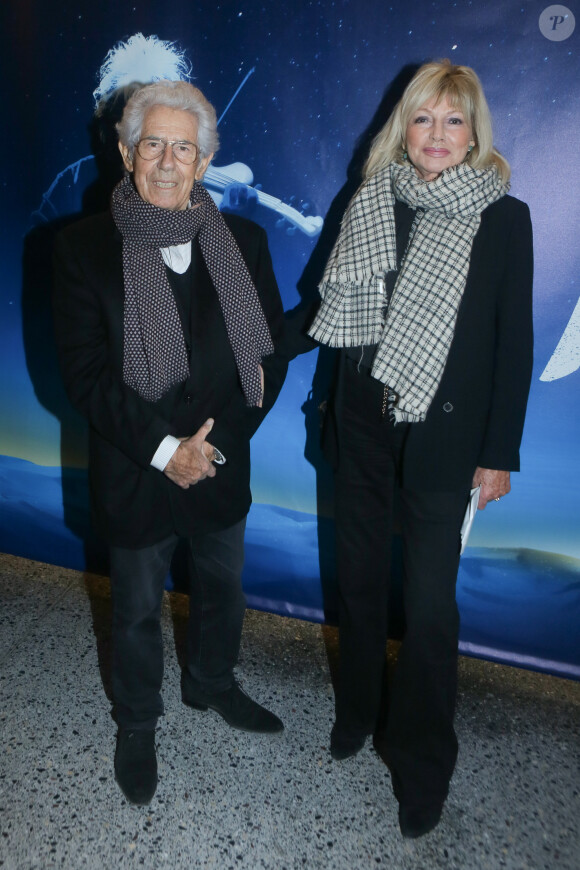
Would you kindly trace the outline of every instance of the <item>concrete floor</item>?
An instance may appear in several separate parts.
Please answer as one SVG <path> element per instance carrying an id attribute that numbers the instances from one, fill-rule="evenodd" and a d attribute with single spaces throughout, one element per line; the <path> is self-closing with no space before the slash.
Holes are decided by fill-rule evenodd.
<path id="1" fill-rule="evenodd" d="M 180 702 L 178 655 L 182 647 L 187 598 L 174 594 L 166 596 L 163 619 L 166 643 L 165 714 L 157 733 L 160 783 L 151 806 L 139 809 L 126 803 L 112 776 L 115 730 L 107 700 L 110 602 L 107 579 L 0 554 L 0 719 L 3 734 L 0 767 L 0 866 L 12 870 L 34 868 L 234 868 L 366 870 L 388 866 L 397 870 L 493 870 L 497 868 L 578 870 L 580 866 L 580 683 L 462 657 L 457 725 L 461 751 L 449 798 L 439 828 L 419 841 L 402 840 L 388 771 L 369 743 L 358 757 L 341 763 L 331 761 L 328 749 L 333 713 L 331 674 L 336 662 L 337 639 L 335 629 L 251 611 L 247 614 L 238 676 L 247 691 L 282 717 L 287 728 L 282 736 L 264 737 L 231 730 L 216 714 L 191 711 Z"/>

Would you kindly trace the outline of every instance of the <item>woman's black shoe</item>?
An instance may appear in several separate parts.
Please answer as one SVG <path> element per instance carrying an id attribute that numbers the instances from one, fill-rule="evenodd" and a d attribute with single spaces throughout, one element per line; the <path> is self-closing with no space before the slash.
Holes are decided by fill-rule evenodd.
<path id="1" fill-rule="evenodd" d="M 418 838 L 428 833 L 436 827 L 440 820 L 442 812 L 442 805 L 419 808 L 401 805 L 399 808 L 399 823 L 401 832 L 403 837 L 413 839 Z"/>
<path id="2" fill-rule="evenodd" d="M 363 748 L 367 736 L 353 735 L 340 731 L 335 724 L 332 729 L 331 733 L 330 748 L 331 755 L 334 760 L 341 761 L 357 754 Z"/>

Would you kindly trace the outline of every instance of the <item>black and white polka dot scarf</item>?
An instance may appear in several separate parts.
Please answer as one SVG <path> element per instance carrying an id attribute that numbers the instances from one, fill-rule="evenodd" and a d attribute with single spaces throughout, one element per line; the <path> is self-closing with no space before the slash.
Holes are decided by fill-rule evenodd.
<path id="1" fill-rule="evenodd" d="M 189 374 L 188 354 L 177 307 L 166 273 L 160 249 L 192 241 L 198 234 L 202 254 L 218 296 L 246 401 L 249 407 L 259 405 L 262 395 L 259 366 L 263 358 L 274 351 L 269 328 L 254 285 L 236 242 L 210 196 L 199 182 L 195 182 L 190 199 L 192 207 L 181 212 L 158 207 L 144 201 L 137 192 L 130 177 L 126 176 L 113 191 L 111 209 L 115 223 L 123 237 L 123 261 L 125 293 L 123 379 L 147 401 L 157 401 L 175 384 L 186 380 Z"/>

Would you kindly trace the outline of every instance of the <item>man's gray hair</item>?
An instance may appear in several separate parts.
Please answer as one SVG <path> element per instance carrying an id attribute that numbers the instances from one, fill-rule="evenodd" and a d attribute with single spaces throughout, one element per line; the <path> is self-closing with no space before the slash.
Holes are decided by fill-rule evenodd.
<path id="1" fill-rule="evenodd" d="M 198 124 L 198 147 L 202 158 L 218 151 L 219 143 L 215 110 L 199 89 L 184 81 L 160 80 L 140 88 L 131 96 L 126 105 L 120 122 L 116 125 L 121 143 L 128 147 L 131 157 L 136 144 L 140 141 L 145 114 L 152 107 L 159 105 L 191 113 L 196 119 Z"/>

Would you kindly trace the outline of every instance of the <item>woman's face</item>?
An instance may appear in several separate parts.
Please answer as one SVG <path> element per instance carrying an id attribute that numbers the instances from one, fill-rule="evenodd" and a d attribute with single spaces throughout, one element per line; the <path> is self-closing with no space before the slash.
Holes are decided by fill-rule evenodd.
<path id="1" fill-rule="evenodd" d="M 437 103 L 432 99 L 412 114 L 406 130 L 406 147 L 408 158 L 421 178 L 426 181 L 431 181 L 438 177 L 442 171 L 460 163 L 465 159 L 470 146 L 475 145 L 471 129 L 461 110 L 452 107 L 446 97 Z"/>

